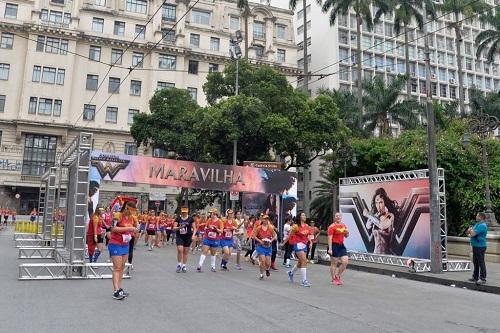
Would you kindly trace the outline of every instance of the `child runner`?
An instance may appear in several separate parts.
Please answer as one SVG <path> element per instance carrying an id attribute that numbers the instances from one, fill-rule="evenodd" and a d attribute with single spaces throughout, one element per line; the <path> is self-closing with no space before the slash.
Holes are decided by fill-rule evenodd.
<path id="1" fill-rule="evenodd" d="M 290 233 L 294 238 L 294 251 L 298 259 L 298 263 L 288 272 L 287 271 L 290 282 L 293 282 L 293 277 L 296 270 L 300 269 L 302 281 L 301 285 L 305 287 L 310 287 L 311 285 L 307 278 L 307 259 L 306 257 L 307 245 L 309 241 L 309 236 L 312 232 L 309 226 L 306 222 L 307 218 L 305 213 L 301 212 L 299 215 L 299 219 L 298 224 L 293 226 Z"/>
<path id="2" fill-rule="evenodd" d="M 349 232 L 346 226 L 342 222 L 342 215 L 336 212 L 333 223 L 329 226 L 328 231 L 328 254 L 331 255 L 331 261 L 330 270 L 332 281 L 335 285 L 342 285 L 341 275 L 345 270 L 347 266 L 348 262 L 348 256 L 347 251 L 344 245 L 344 238 L 349 236 Z M 340 261 L 340 266 L 337 271 L 336 273 L 337 265 Z"/>
<path id="3" fill-rule="evenodd" d="M 211 271 L 216 273 L 216 251 L 219 246 L 219 236 L 223 231 L 223 222 L 218 218 L 216 209 L 212 209 L 209 211 L 210 217 L 207 223 L 203 240 L 202 254 L 200 255 L 199 264 L 197 268 L 197 272 L 202 272 L 202 267 L 205 259 L 209 251 L 211 255 Z"/>
<path id="4" fill-rule="evenodd" d="M 176 270 L 177 274 L 181 272 L 186 273 L 187 269 L 186 265 L 190 246 L 193 238 L 194 223 L 194 219 L 188 215 L 189 211 L 188 207 L 181 207 L 181 215 L 177 217 L 174 223 L 173 229 L 176 233 L 177 256 L 178 262 Z"/>
<path id="5" fill-rule="evenodd" d="M 270 276 L 271 256 L 272 252 L 272 248 L 271 246 L 272 242 L 276 237 L 276 232 L 273 226 L 269 221 L 269 217 L 266 215 L 264 215 L 261 220 L 261 225 L 254 229 L 253 239 L 255 240 L 257 247 L 256 251 L 259 256 L 259 264 L 260 274 L 259 279 L 262 280 L 264 279 L 264 270 L 268 278 Z"/>

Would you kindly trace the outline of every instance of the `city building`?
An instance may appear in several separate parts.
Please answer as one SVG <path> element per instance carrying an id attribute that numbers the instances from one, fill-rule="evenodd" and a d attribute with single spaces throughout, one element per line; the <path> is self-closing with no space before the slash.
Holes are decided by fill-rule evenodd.
<path id="1" fill-rule="evenodd" d="M 36 0 L 32 1 L 8 0 L 0 2 L 0 207 L 17 208 L 18 213 L 24 214 L 37 205 L 40 178 L 55 162 L 57 157 L 80 131 L 94 132 L 94 150 L 164 157 L 166 152 L 148 147 L 137 148 L 129 132 L 135 114 L 148 111 L 148 101 L 157 89 L 173 87 L 187 89 L 200 106 L 206 104 L 202 87 L 209 72 L 222 70 L 229 61 L 229 40 L 236 30 L 245 29 L 235 0 L 201 0 L 190 10 L 195 1 L 177 0 L 122 0 Z M 252 63 L 271 65 L 287 76 L 292 82 L 301 71 L 297 68 L 297 48 L 294 35 L 293 11 L 250 2 L 251 14 L 249 21 L 249 58 Z M 123 192 L 141 197 L 145 202 L 175 197 L 177 189 L 159 189 L 137 184 L 105 183 L 101 192 L 104 197 Z M 168 206 L 164 199 L 162 205 Z"/>
<path id="2" fill-rule="evenodd" d="M 313 95 L 321 88 L 338 89 L 356 91 L 357 72 L 356 61 L 357 39 L 355 14 L 351 11 L 349 15 L 338 16 L 334 25 L 330 26 L 329 15 L 322 12 L 321 6 L 314 0 L 307 0 L 306 10 L 309 71 L 312 75 L 309 80 L 309 89 Z M 368 31 L 367 26 L 363 24 L 361 41 L 363 77 L 381 76 L 386 82 L 390 82 L 399 74 L 405 74 L 405 58 L 404 33 L 398 36 L 394 33 L 393 18 L 392 14 L 382 16 L 380 22 L 375 24 L 372 31 Z M 425 25 L 430 35 L 431 89 L 435 100 L 450 101 L 458 99 L 458 81 L 455 33 L 449 24 L 454 17 L 449 14 Z M 475 87 L 488 92 L 500 90 L 500 58 L 491 64 L 487 63 L 485 58 L 476 59 L 476 47 L 474 40 L 478 33 L 486 27 L 483 22 L 468 19 L 463 22 L 462 62 L 464 71 L 464 89 L 465 103 L 468 104 L 469 88 Z M 410 27 L 409 46 L 411 93 L 413 98 L 424 101 L 426 94 L 423 33 L 414 25 Z M 321 162 L 319 158 L 313 162 L 311 168 L 304 173 L 299 173 L 299 197 L 298 208 L 303 209 L 303 200 L 305 195 L 309 204 L 314 198 L 314 188 L 321 177 Z M 297 56 L 298 66 L 303 68 L 304 62 L 303 45 L 304 39 L 303 2 L 299 0 L 294 15 L 296 31 L 295 35 L 299 48 Z M 285 8 L 289 7 L 289 0 L 272 0 L 271 5 Z M 499 0 L 485 0 L 491 5 L 498 5 Z M 399 128 L 398 124 L 393 124 L 394 135 L 398 134 Z M 303 80 L 298 80 L 298 87 L 303 86 Z M 372 6 L 373 17 L 378 9 Z M 301 181 L 306 176 L 306 188 Z M 406 86 L 402 92 L 406 94 Z"/>

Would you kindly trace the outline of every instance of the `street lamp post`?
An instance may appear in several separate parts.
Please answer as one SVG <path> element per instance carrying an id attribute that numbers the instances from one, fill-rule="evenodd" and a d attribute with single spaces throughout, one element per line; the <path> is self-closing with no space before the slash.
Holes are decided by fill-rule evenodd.
<path id="1" fill-rule="evenodd" d="M 354 168 L 358 163 L 357 159 L 357 155 L 352 151 L 350 147 L 346 146 L 339 146 L 335 153 L 335 158 L 333 161 L 333 167 L 337 169 L 340 165 L 340 162 L 343 161 L 344 165 L 344 178 L 348 177 L 347 176 L 347 162 L 351 156 L 351 164 Z M 333 200 L 332 210 L 333 217 L 337 210 L 337 202 L 336 198 L 337 194 L 337 184 L 334 183 L 332 188 Z"/>
<path id="2" fill-rule="evenodd" d="M 500 226 L 496 220 L 495 215 L 492 209 L 490 186 L 489 185 L 489 165 L 488 160 L 487 145 L 486 141 L 492 131 L 498 128 L 500 124 L 498 118 L 481 112 L 478 116 L 472 116 L 468 124 L 469 132 L 473 134 L 477 134 L 480 137 L 481 145 L 482 165 L 484 181 L 485 203 L 486 214 L 488 218 L 489 227 L 496 229 L 500 229 Z M 467 134 L 464 138 L 464 144 L 468 144 L 470 140 Z"/>

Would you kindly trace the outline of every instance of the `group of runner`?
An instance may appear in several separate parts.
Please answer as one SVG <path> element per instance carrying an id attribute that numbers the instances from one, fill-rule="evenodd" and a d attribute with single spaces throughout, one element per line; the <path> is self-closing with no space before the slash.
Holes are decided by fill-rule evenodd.
<path id="1" fill-rule="evenodd" d="M 3 219 L 3 224 L 8 224 L 9 218 L 10 216 L 13 224 L 14 223 L 16 222 L 17 213 L 15 209 L 10 209 L 7 207 L 0 207 L 0 225 L 2 222 L 2 217 Z"/>
<path id="2" fill-rule="evenodd" d="M 210 209 L 207 216 L 203 214 L 194 214 L 190 216 L 188 208 L 181 208 L 180 215 L 176 217 L 162 213 L 157 216 L 153 210 L 139 215 L 134 202 L 125 202 L 120 212 L 111 212 L 109 208 L 98 207 L 89 224 L 87 239 L 90 262 L 97 262 L 105 242 L 109 242 L 108 249 L 113 265 L 113 299 L 123 299 L 129 295 L 120 287 L 126 262 L 132 263 L 134 245 L 143 238 L 149 250 L 175 240 L 177 253 L 176 273 L 188 273 L 187 265 L 189 253 L 194 254 L 196 249 L 201 245 L 201 250 L 196 271 L 202 274 L 205 260 L 210 255 L 210 268 L 212 272 L 229 270 L 229 264 L 232 259 L 232 252 L 236 251 L 235 269 L 241 270 L 241 254 L 242 246 L 245 241 L 253 245 L 250 255 L 258 260 L 259 270 L 258 279 L 270 278 L 274 263 L 273 248 L 278 247 L 279 233 L 273 224 L 272 217 L 264 214 L 248 217 L 229 209 L 221 216 L 216 209 Z M 305 287 L 312 286 L 307 277 L 307 254 L 309 249 L 313 254 L 315 247 L 313 241 L 319 234 L 319 229 L 308 224 L 306 216 L 302 211 L 293 225 L 291 219 L 287 219 L 283 231 L 283 238 L 281 244 L 285 250 L 284 264 L 291 268 L 287 271 L 288 280 L 293 283 L 297 273 L 300 273 L 300 284 Z M 347 265 L 347 252 L 343 243 L 349 232 L 341 220 L 341 214 L 337 213 L 332 224 L 328 227 L 328 254 L 332 257 L 330 270 L 333 285 L 342 285 L 341 276 Z M 290 256 L 291 251 L 296 255 L 297 262 L 291 267 Z M 221 255 L 219 268 L 217 268 L 217 256 Z"/>

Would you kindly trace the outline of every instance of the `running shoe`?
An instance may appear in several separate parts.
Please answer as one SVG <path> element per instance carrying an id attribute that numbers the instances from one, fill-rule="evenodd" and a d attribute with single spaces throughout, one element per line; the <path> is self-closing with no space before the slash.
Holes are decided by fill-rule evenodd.
<path id="1" fill-rule="evenodd" d="M 149 246 L 148 251 L 153 251 L 153 246 Z"/>
<path id="2" fill-rule="evenodd" d="M 266 275 L 268 278 L 271 274 L 270 275 L 270 270 L 266 270 Z"/>
<path id="3" fill-rule="evenodd" d="M 221 265 L 221 270 L 228 271 L 227 265 Z"/>
<path id="4" fill-rule="evenodd" d="M 286 264 L 285 266 L 286 268 L 290 268 L 291 266 L 291 264 Z"/>
<path id="5" fill-rule="evenodd" d="M 343 285 L 343 281 L 339 278 L 337 278 L 337 284 L 339 285 Z"/>
<path id="6" fill-rule="evenodd" d="M 182 273 L 187 273 L 187 268 L 188 267 L 184 266 L 182 268 Z"/>
<path id="7" fill-rule="evenodd" d="M 294 282 L 293 279 L 294 274 L 293 273 L 292 271 L 287 271 L 289 281 L 292 283 Z"/>
<path id="8" fill-rule="evenodd" d="M 332 282 L 332 283 L 336 285 L 340 285 L 343 283 L 341 283 L 339 278 L 335 277 Z"/>
<path id="9" fill-rule="evenodd" d="M 263 280 L 264 279 L 264 275 L 262 273 L 261 275 L 260 273 L 259 280 Z"/>
<path id="10" fill-rule="evenodd" d="M 236 264 L 235 267 L 236 270 L 242 270 L 242 268 L 240 264 Z"/>
<path id="11" fill-rule="evenodd" d="M 211 267 L 211 271 L 214 272 L 216 272 L 216 268 L 215 267 Z"/>
<path id="12" fill-rule="evenodd" d="M 201 273 L 202 271 L 201 266 L 198 266 L 196 270 L 197 270 L 198 273 Z"/>
<path id="13" fill-rule="evenodd" d="M 305 280 L 300 284 L 304 287 L 311 287 L 311 285 L 309 281 L 307 280 Z"/>
<path id="14" fill-rule="evenodd" d="M 126 292 L 121 288 L 117 291 L 121 292 L 121 293 L 124 297 L 128 297 L 130 294 L 127 292 Z"/>
<path id="15" fill-rule="evenodd" d="M 122 292 L 121 290 L 118 290 L 113 293 L 112 297 L 117 300 L 123 300 L 125 297 Z"/>
<path id="16" fill-rule="evenodd" d="M 176 273 L 180 273 L 182 269 L 181 265 L 177 265 L 176 269 Z"/>

